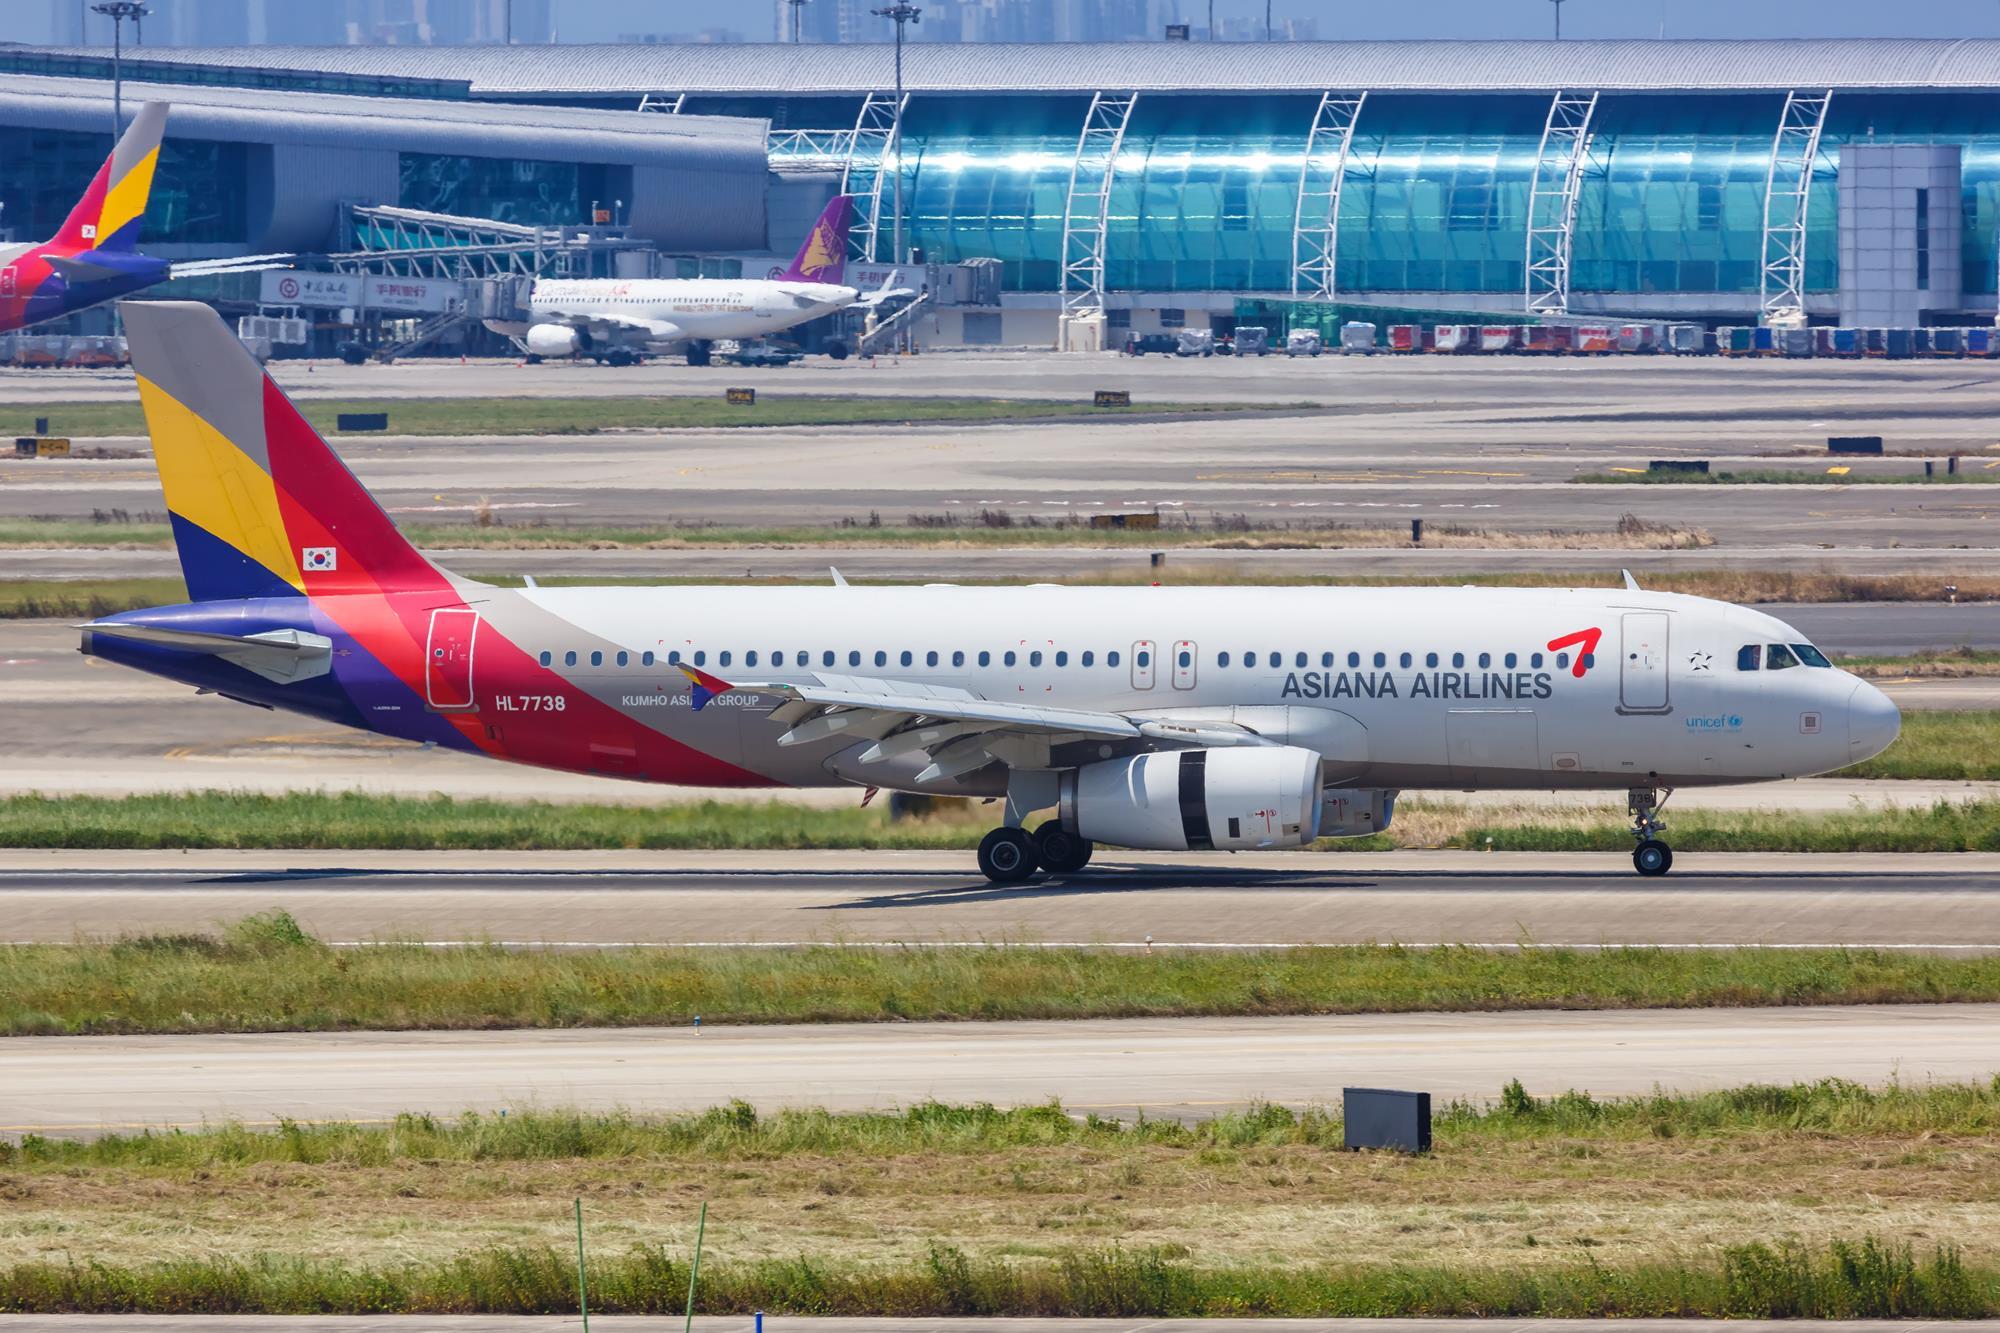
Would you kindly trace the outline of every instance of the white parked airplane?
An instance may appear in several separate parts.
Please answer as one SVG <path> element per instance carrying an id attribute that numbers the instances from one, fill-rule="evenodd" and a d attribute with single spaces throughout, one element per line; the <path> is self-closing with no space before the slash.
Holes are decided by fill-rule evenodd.
<path id="1" fill-rule="evenodd" d="M 539 279 L 530 293 L 530 323 L 487 321 L 496 332 L 521 338 L 532 358 L 585 356 L 616 365 L 629 365 L 647 353 L 684 348 L 689 365 L 708 365 L 713 341 L 759 339 L 856 304 L 872 306 L 892 297 L 913 294 L 898 287 L 901 273 L 893 274 L 880 290 L 865 294 L 843 282 L 854 203 L 846 194 L 829 201 L 788 268 L 772 279 Z M 835 359 L 847 354 L 844 344 L 834 344 Z"/>
<path id="2" fill-rule="evenodd" d="M 1661 875 L 1672 865 L 1656 811 L 1672 787 L 1782 779 L 1835 770 L 1881 752 L 1899 733 L 1899 712 L 1877 688 L 1835 667 L 1795 629 L 1762 612 L 1689 596 L 1624 589 L 879 587 L 497 588 L 442 572 L 417 552 L 207 305 L 148 301 L 121 307 L 190 602 L 109 616 L 84 627 L 83 651 L 236 699 L 517 762 L 652 782 L 710 786 L 848 786 L 1005 799 L 1004 818 L 979 847 L 978 865 L 995 882 L 1081 870 L 1096 844 L 1178 851 L 1292 847 L 1386 829 L 1402 789 L 1627 791 L 1640 874 Z M 1024 825 L 1038 811 L 1055 812 L 1032 836 Z"/>

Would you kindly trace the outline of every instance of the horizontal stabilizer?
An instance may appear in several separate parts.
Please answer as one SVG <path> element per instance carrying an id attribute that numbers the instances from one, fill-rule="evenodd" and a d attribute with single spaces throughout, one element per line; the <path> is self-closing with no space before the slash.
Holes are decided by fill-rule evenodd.
<path id="1" fill-rule="evenodd" d="M 245 636 L 238 636 L 102 620 L 77 627 L 84 633 L 83 652 L 92 653 L 92 638 L 97 635 L 219 657 L 276 683 L 289 684 L 328 674 L 331 666 L 332 641 L 324 635 L 286 628 Z"/>

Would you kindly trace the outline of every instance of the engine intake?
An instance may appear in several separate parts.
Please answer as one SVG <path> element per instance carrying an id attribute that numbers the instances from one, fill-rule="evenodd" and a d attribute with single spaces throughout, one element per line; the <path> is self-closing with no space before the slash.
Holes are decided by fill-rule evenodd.
<path id="1" fill-rule="evenodd" d="M 1309 844 L 1319 835 L 1321 810 L 1320 755 L 1300 747 L 1231 747 L 1150 753 L 1086 765 L 1061 776 L 1059 801 L 1062 827 L 1093 841 L 1128 848 L 1170 851 L 1294 847 Z"/>
<path id="2" fill-rule="evenodd" d="M 559 324 L 535 324 L 528 329 L 524 341 L 529 351 L 536 355 L 547 357 L 562 357 L 589 350 L 592 342 L 587 332 Z"/>

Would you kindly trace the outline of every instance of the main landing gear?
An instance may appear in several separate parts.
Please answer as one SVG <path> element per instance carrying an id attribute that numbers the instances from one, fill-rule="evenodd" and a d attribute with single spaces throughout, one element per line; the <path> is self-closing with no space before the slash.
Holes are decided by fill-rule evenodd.
<path id="1" fill-rule="evenodd" d="M 1628 791 L 1628 810 L 1633 820 L 1633 833 L 1638 842 L 1633 854 L 1634 867 L 1641 876 L 1652 877 L 1666 875 L 1673 865 L 1673 852 L 1669 845 L 1658 836 L 1667 826 L 1657 818 L 1658 813 L 1672 793 L 1672 789 L 1635 788 Z"/>
<path id="2" fill-rule="evenodd" d="M 1095 845 L 1089 840 L 1064 830 L 1059 821 L 1051 820 L 1032 834 L 1018 827 L 1002 827 L 991 830 L 983 839 L 976 854 L 979 868 L 989 881 L 998 884 L 1024 883 L 1039 869 L 1058 875 L 1078 872 L 1088 863 Z"/>

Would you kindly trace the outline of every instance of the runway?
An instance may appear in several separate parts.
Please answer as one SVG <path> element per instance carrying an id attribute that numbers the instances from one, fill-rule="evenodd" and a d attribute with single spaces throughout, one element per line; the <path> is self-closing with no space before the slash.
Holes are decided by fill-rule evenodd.
<path id="1" fill-rule="evenodd" d="M 281 906 L 324 940 L 488 940 L 527 945 L 886 943 L 937 944 L 1015 943 L 1129 947 L 1272 947 L 1341 943 L 1731 946 L 1860 946 L 1967 954 L 2000 952 L 2000 856 L 1682 854 L 1666 881 L 1639 880 L 1622 854 L 1258 853 L 1205 857 L 1105 852 L 1085 874 L 1015 886 L 991 886 L 974 871 L 970 852 L 5 852 L 0 855 L 0 939 L 16 942 L 207 930 L 249 913 Z"/>
<path id="2" fill-rule="evenodd" d="M 1208 1319 L 1112 1318 L 851 1318 L 784 1316 L 764 1320 L 773 1333 L 1552 1333 L 1632 1333 L 1632 1319 L 1511 1319 L 1296 1319 L 1222 1318 Z M 75 1315 L 0 1315 L 0 1333 L 211 1333 L 220 1321 L 213 1316 Z M 225 1320 L 230 1333 L 404 1333 L 419 1320 L 411 1315 L 335 1316 L 298 1315 L 266 1316 L 231 1314 Z M 568 1316 L 423 1316 L 420 1320 L 425 1333 L 570 1333 L 578 1324 Z M 1813 1333 L 1996 1333 L 2000 1321 L 1814 1320 Z M 604 1315 L 592 1315 L 592 1323 L 615 1333 L 678 1333 L 685 1325 L 681 1318 Z M 757 1326 L 750 1316 L 695 1316 L 693 1333 L 755 1333 Z M 1643 1333 L 1716 1333 L 1713 1320 L 1646 1319 Z M 1799 1321 L 1729 1320 L 1727 1333 L 1799 1333 Z"/>
<path id="3" fill-rule="evenodd" d="M 116 1129 L 278 1119 L 378 1121 L 405 1111 L 451 1113 L 531 1106 L 692 1112 L 740 1098 L 763 1110 L 792 1105 L 858 1109 L 904 1106 L 925 1100 L 1022 1106 L 1058 1097 L 1070 1111 L 1197 1117 L 1263 1100 L 1296 1106 L 1336 1104 L 1345 1085 L 1424 1088 L 1440 1099 L 1491 1099 L 1513 1077 L 1538 1096 L 1575 1088 L 1610 1097 L 1837 1077 L 1865 1083 L 1986 1080 L 2000 1065 L 1993 1038 L 2000 1004 L 1786 1009 L 1323 1016 L 1301 1018 L 894 1024 L 448 1033 L 434 1032 L 161 1037 L 16 1038 L 0 1041 L 0 1134 L 90 1135 Z"/>

